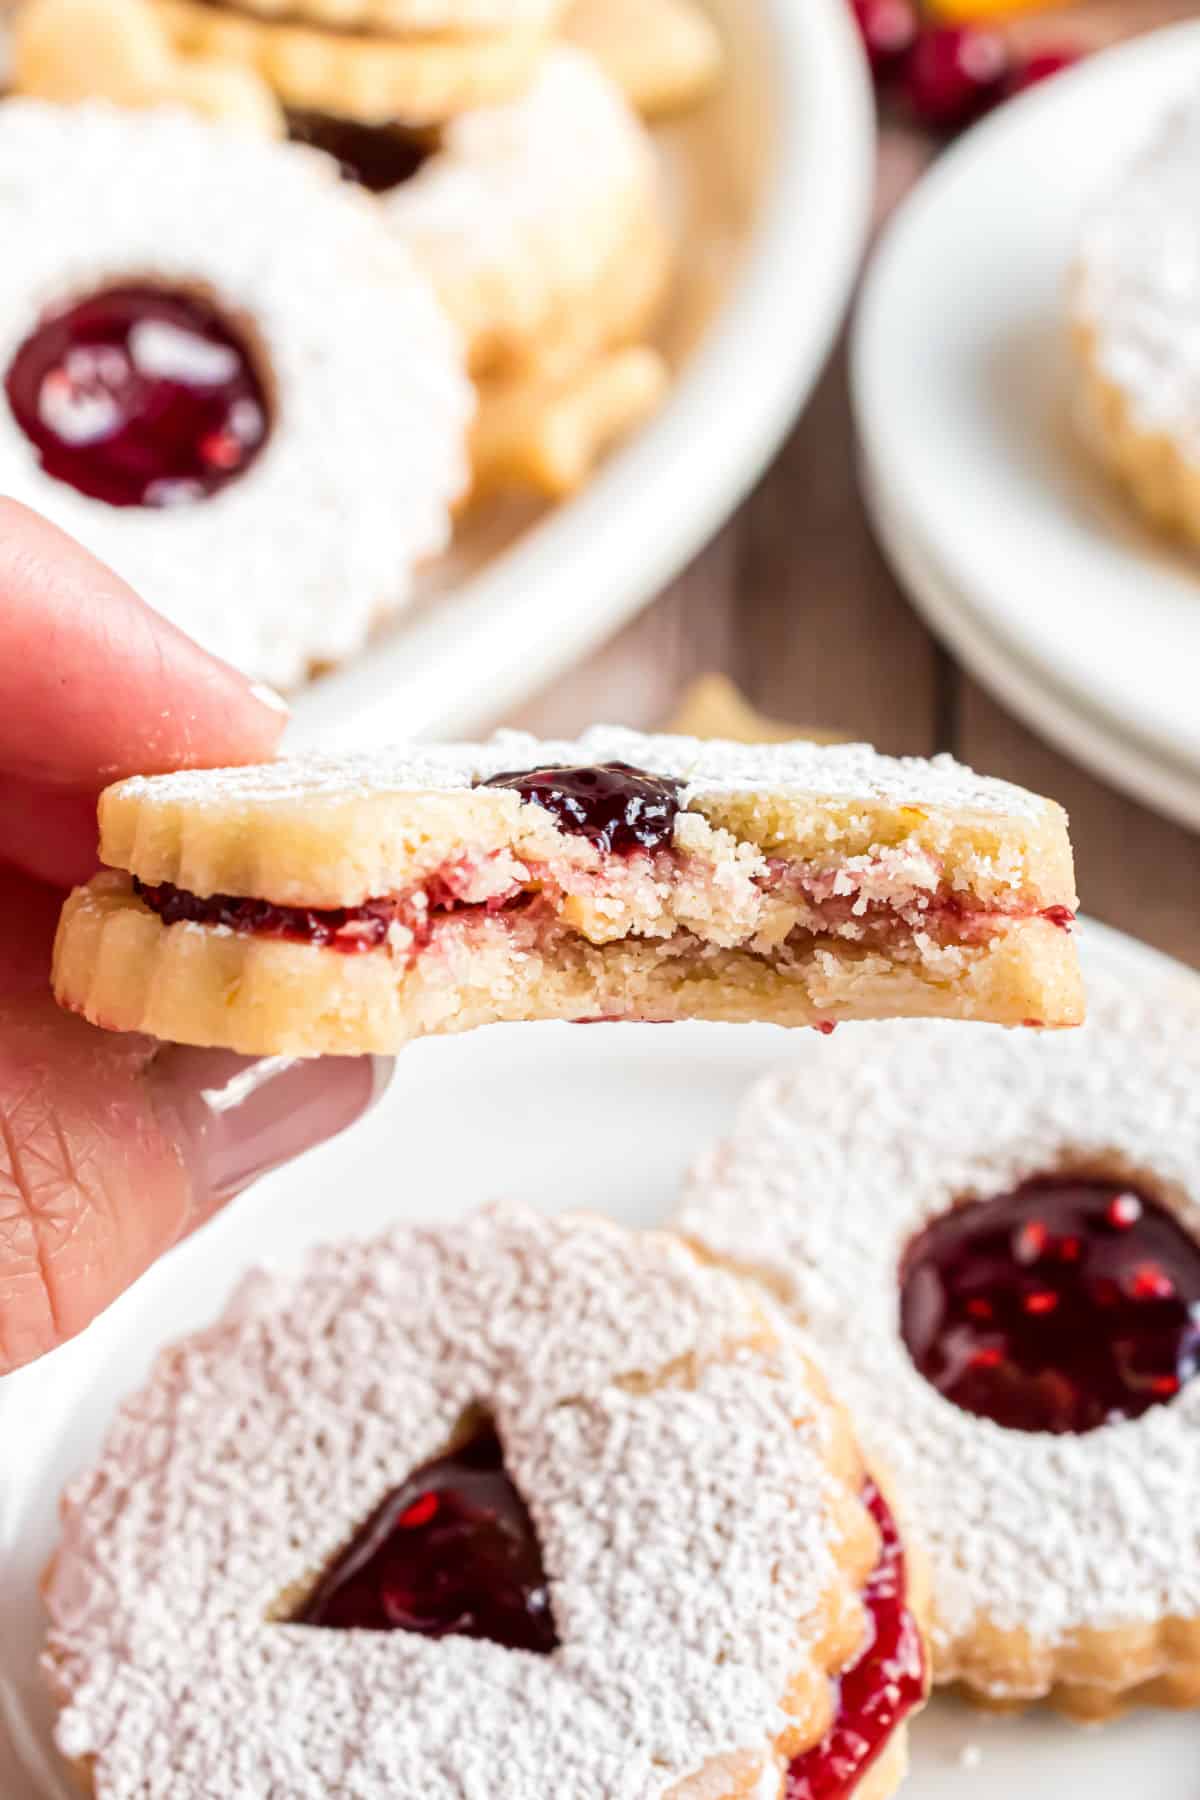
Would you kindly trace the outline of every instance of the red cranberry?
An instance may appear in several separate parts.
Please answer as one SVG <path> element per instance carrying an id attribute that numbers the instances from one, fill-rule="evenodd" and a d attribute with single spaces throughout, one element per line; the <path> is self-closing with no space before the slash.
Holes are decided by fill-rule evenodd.
<path id="1" fill-rule="evenodd" d="M 1069 47 L 1042 51 L 1016 63 L 1011 70 L 1005 85 L 1005 97 L 1012 97 L 1075 65 L 1080 60 L 1080 52 Z"/>
<path id="2" fill-rule="evenodd" d="M 1080 1434 L 1117 1419 L 1133 1419 L 1173 1396 L 1200 1371 L 1200 1246 L 1163 1205 L 1118 1183 L 1055 1176 L 1037 1178 L 998 1198 L 967 1203 L 938 1218 L 908 1248 L 901 1267 L 901 1327 L 913 1364 L 944 1396 L 963 1409 L 1011 1429 Z"/>
<path id="3" fill-rule="evenodd" d="M 970 27 L 932 27 L 922 31 L 905 64 L 904 79 L 909 104 L 918 120 L 931 128 L 949 131 L 960 129 L 975 121 L 1002 97 L 1011 61 L 1004 38 L 994 31 Z"/>
<path id="4" fill-rule="evenodd" d="M 419 1469 L 383 1502 L 328 1572 L 292 1622 L 308 1626 L 379 1631 L 404 1630 L 435 1638 L 462 1636 L 493 1641 L 509 1648 L 547 1654 L 559 1645 L 541 1553 L 529 1512 L 504 1467 L 502 1449 L 493 1426 L 487 1423 L 467 1444 Z"/>
<path id="5" fill-rule="evenodd" d="M 862 1495 L 881 1533 L 881 1556 L 863 1595 L 868 1625 L 867 1646 L 856 1663 L 841 1675 L 834 1721 L 822 1742 L 790 1763 L 785 1800 L 844 1800 L 857 1789 L 863 1775 L 883 1750 L 897 1728 L 924 1698 L 927 1672 L 921 1636 L 907 1604 L 905 1558 L 894 1518 L 878 1489 L 869 1481 Z"/>
<path id="6" fill-rule="evenodd" d="M 851 5 L 872 70 L 877 77 L 887 76 L 896 69 L 913 46 L 918 34 L 918 14 L 913 0 L 851 0 Z"/>
<path id="7" fill-rule="evenodd" d="M 287 113 L 288 135 L 294 141 L 319 149 L 338 161 L 343 177 L 374 193 L 382 193 L 403 185 L 419 171 L 434 149 L 429 137 L 394 125 L 373 126 L 319 112 L 294 110 Z"/>
<path id="8" fill-rule="evenodd" d="M 18 349 L 4 381 L 13 416 L 37 450 L 44 471 L 90 497 L 115 506 L 166 506 L 206 499 L 245 471 L 265 444 L 270 425 L 267 395 L 248 344 L 214 305 L 194 294 L 131 284 L 109 288 L 47 315 Z"/>
<path id="9" fill-rule="evenodd" d="M 563 832 L 584 837 L 603 851 L 622 854 L 670 846 L 680 806 L 681 782 L 647 773 L 620 761 L 594 766 L 559 766 L 497 775 L 481 785 L 515 790 L 528 802 L 534 802 L 552 814 Z"/>

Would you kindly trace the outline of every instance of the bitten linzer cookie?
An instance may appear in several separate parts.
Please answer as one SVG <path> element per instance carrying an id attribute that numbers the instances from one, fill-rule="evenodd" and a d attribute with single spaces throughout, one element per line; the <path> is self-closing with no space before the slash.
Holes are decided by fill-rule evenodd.
<path id="1" fill-rule="evenodd" d="M 360 648 L 373 622 L 408 601 L 415 564 L 447 543 L 451 506 L 466 480 L 466 438 L 472 400 L 453 332 L 427 285 L 374 207 L 313 152 L 209 127 L 182 113 L 118 111 L 98 104 L 67 108 L 14 98 L 0 107 L 0 241 L 21 248 L 0 262 L 0 489 L 61 524 L 193 638 L 254 676 L 284 687 Z"/>
<path id="2" fill-rule="evenodd" d="M 1200 1052 L 1200 1005 L 1176 983 L 1152 981 L 1135 995 L 1112 975 L 1091 979 L 1092 1016 L 1083 1031 L 1056 1038 L 901 1023 L 848 1032 L 812 1056 L 800 1045 L 787 1074 L 761 1085 L 747 1103 L 731 1142 L 700 1163 L 676 1224 L 710 1256 L 756 1273 L 804 1326 L 816 1354 L 828 1357 L 868 1453 L 896 1472 L 933 1568 L 935 1680 L 961 1682 L 972 1697 L 1012 1706 L 1045 1697 L 1075 1716 L 1101 1719 L 1132 1703 L 1200 1706 Z"/>
<path id="3" fill-rule="evenodd" d="M 777 1312 L 664 1234 L 635 1236 L 598 1219 L 546 1220 L 516 1209 L 318 1252 L 294 1282 L 261 1280 L 222 1322 L 163 1353 L 147 1385 L 120 1414 L 96 1467 L 66 1494 L 60 1547 L 44 1584 L 51 1624 L 45 1663 L 61 1705 L 56 1741 L 100 1800 L 174 1800 L 182 1794 L 268 1794 L 289 1800 L 456 1800 L 479 1791 L 500 1800 L 783 1800 L 885 1800 L 904 1774 L 906 1719 L 925 1697 L 925 1660 L 915 1612 L 920 1603 L 888 1504 L 867 1473 L 848 1425 Z"/>
<path id="4" fill-rule="evenodd" d="M 1200 172 L 1200 94 L 1173 117 L 1088 222 L 1076 259 L 1070 300 L 1079 420 L 1086 441 L 1153 523 L 1200 543 L 1200 212 L 1196 198 Z"/>
<path id="5" fill-rule="evenodd" d="M 1065 816 L 1055 804 L 951 763 L 885 759 L 865 746 L 739 746 L 600 729 L 571 744 L 502 733 L 484 746 L 436 746 L 127 781 L 101 797 L 101 857 L 113 869 L 69 897 L 59 930 L 53 979 L 60 1003 L 107 1027 L 256 1053 L 391 1052 L 412 1037 L 510 1019 L 766 1019 L 797 1026 L 908 1013 L 1066 1026 L 1082 1017 L 1081 981 L 1070 927 L 1075 899 Z"/>

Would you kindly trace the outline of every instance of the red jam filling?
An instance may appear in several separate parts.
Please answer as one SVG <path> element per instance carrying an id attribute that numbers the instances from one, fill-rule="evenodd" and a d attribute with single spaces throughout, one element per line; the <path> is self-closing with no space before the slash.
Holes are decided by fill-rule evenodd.
<path id="1" fill-rule="evenodd" d="M 499 774 L 479 785 L 514 790 L 527 802 L 534 802 L 551 813 L 562 832 L 583 837 L 602 851 L 624 855 L 668 847 L 672 841 L 683 784 L 672 779 L 655 776 L 618 760 L 602 765 L 577 767 L 563 766 Z"/>
<path id="2" fill-rule="evenodd" d="M 385 1500 L 338 1559 L 292 1622 L 329 1629 L 414 1632 L 430 1638 L 457 1636 L 491 1640 L 508 1648 L 546 1654 L 558 1645 L 540 1547 L 527 1508 L 504 1468 L 502 1447 L 490 1422 L 458 1449 L 423 1466 Z"/>
<path id="3" fill-rule="evenodd" d="M 244 472 L 264 445 L 269 431 L 269 404 L 249 346 L 211 303 L 193 294 L 134 284 L 110 287 L 46 315 L 18 349 L 4 380 L 13 417 L 35 447 L 45 472 L 91 498 L 116 506 L 164 507 L 207 499 Z"/>
<path id="4" fill-rule="evenodd" d="M 1164 1206 L 1132 1187 L 1084 1177 L 1041 1176 L 1000 1197 L 963 1204 L 934 1221 L 908 1248 L 900 1270 L 902 1335 L 916 1368 L 940 1393 L 964 1410 L 1016 1430 L 1081 1434 L 1113 1421 L 1132 1419 L 1174 1398 L 1200 1369 L 1200 1246 Z"/>
<path id="5" fill-rule="evenodd" d="M 262 936 L 281 938 L 354 954 L 376 949 L 386 941 L 389 928 L 399 915 L 395 902 L 369 902 L 357 908 L 320 909 L 283 906 L 251 898 L 219 894 L 202 897 L 168 883 L 147 885 L 134 878 L 133 888 L 144 904 L 167 924 L 194 923 Z"/>
<path id="6" fill-rule="evenodd" d="M 402 185 L 415 175 L 432 154 L 433 146 L 428 136 L 396 126 L 373 126 L 319 112 L 291 110 L 287 113 L 288 137 L 330 155 L 339 165 L 343 177 L 374 193 L 384 193 Z"/>
<path id="7" fill-rule="evenodd" d="M 835 1719 L 824 1740 L 790 1763 L 785 1800 L 845 1800 L 909 1714 L 922 1702 L 926 1689 L 925 1654 L 919 1630 L 907 1606 L 904 1552 L 892 1513 L 874 1483 L 868 1481 L 862 1496 L 881 1532 L 881 1556 L 864 1592 L 868 1640 L 857 1661 L 841 1675 Z"/>

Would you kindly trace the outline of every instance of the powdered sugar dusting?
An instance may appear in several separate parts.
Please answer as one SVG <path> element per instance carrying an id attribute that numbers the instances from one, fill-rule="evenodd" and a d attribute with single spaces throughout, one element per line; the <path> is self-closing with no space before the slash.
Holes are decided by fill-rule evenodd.
<path id="1" fill-rule="evenodd" d="M 1122 391 L 1140 428 L 1171 434 L 1191 459 L 1200 459 L 1200 216 L 1196 196 L 1200 173 L 1200 92 L 1174 114 L 1087 223 L 1077 260 L 1076 311 L 1095 333 L 1095 354 L 1101 372 Z"/>
<path id="2" fill-rule="evenodd" d="M 626 199 L 652 193 L 658 177 L 650 137 L 617 88 L 588 55 L 564 46 L 549 52 L 531 88 L 514 101 L 465 113 L 445 127 L 441 149 L 412 179 L 384 198 L 385 210 L 420 265 L 451 292 L 505 291 L 517 283 L 536 320 L 544 309 L 538 298 L 589 288 L 610 261 L 629 215 Z"/>
<path id="3" fill-rule="evenodd" d="M 211 650 L 277 687 L 295 684 L 315 661 L 338 661 L 360 647 L 374 618 L 407 601 L 415 561 L 444 547 L 450 532 L 449 507 L 465 480 L 464 438 L 472 401 L 452 335 L 432 295 L 367 196 L 338 181 L 329 160 L 304 149 L 230 134 L 185 115 L 7 100 L 0 114 L 0 240 L 21 250 L 7 260 L 0 298 L 0 374 L 45 309 L 129 278 L 202 288 L 241 322 L 264 353 L 276 409 L 271 436 L 251 468 L 214 498 L 169 509 L 111 508 L 42 473 L 34 450 L 5 407 L 0 407 L 0 490 L 51 517 L 126 578 L 151 604 Z"/>
<path id="4" fill-rule="evenodd" d="M 70 1491 L 50 1596 L 50 1657 L 68 1698 L 57 1733 L 65 1755 L 93 1757 L 100 1800 L 151 1800 L 187 1791 L 394 1800 L 540 1800 L 653 1800 L 720 1753 L 765 1755 L 784 1723 L 779 1702 L 806 1655 L 808 1626 L 833 1576 L 825 1529 L 824 1413 L 814 1401 L 789 1333 L 770 1356 L 747 1343 L 762 1323 L 741 1286 L 663 1237 L 637 1239 L 602 1221 L 547 1220 L 517 1208 L 440 1229 L 399 1228 L 382 1240 L 318 1251 L 296 1282 L 256 1282 L 224 1321 L 163 1354 L 147 1387 L 122 1410 L 97 1467 Z M 444 1447 L 465 1409 L 481 1402 L 494 1412 L 509 1470 L 529 1505 L 543 1549 L 562 1648 L 543 1658 L 464 1638 L 333 1632 L 268 1622 L 282 1594 L 327 1563 L 384 1495 Z M 628 1376 L 663 1373 L 667 1384 L 645 1393 Z"/>
<path id="5" fill-rule="evenodd" d="M 695 1170 L 677 1224 L 714 1253 L 765 1272 L 805 1321 L 857 1423 L 865 1448 L 892 1469 L 931 1548 L 939 1632 L 944 1645 L 963 1639 L 982 1616 L 1005 1628 L 1027 1625 L 1039 1642 L 1062 1644 L 1077 1629 L 1200 1614 L 1200 1380 L 1169 1404 L 1080 1437 L 1017 1433 L 959 1410 L 916 1373 L 899 1333 L 898 1263 L 910 1239 L 958 1198 L 1002 1193 L 1033 1174 L 1087 1159 L 1151 1180 L 1191 1229 L 1200 1230 L 1200 1006 L 1164 982 L 1133 995 L 1113 976 L 1090 973 L 1091 1022 L 1064 1037 L 1009 1034 L 991 1027 L 904 1023 L 845 1027 L 833 1041 L 798 1045 L 787 1073 L 759 1085 L 746 1104 L 732 1140 Z"/>
<path id="6" fill-rule="evenodd" d="M 574 741 L 542 741 L 523 733 L 503 731 L 480 745 L 409 745 L 387 750 L 296 758 L 251 768 L 183 773 L 128 781 L 122 791 L 135 798 L 216 808 L 230 802 L 267 804 L 313 796 L 348 796 L 465 788 L 499 773 L 551 765 L 623 760 L 649 772 L 681 780 L 684 802 L 702 795 L 757 790 L 800 797 L 815 796 L 981 812 L 1033 821 L 1045 816 L 1047 801 L 1011 784 L 977 775 L 946 755 L 930 759 L 885 757 L 864 744 L 821 746 L 805 740 L 769 745 L 749 745 L 643 734 L 617 727 L 599 726 Z"/>

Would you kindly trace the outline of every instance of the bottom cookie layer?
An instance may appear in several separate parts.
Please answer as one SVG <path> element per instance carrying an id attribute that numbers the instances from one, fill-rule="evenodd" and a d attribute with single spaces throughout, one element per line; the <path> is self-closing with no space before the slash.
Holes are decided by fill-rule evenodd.
<path id="1" fill-rule="evenodd" d="M 1043 916 L 1013 919 L 980 943 L 933 946 L 898 940 L 885 949 L 802 931 L 770 950 L 723 947 L 681 929 L 667 936 L 628 936 L 600 945 L 562 929 L 544 932 L 532 910 L 512 915 L 477 908 L 446 921 L 419 954 L 397 953 L 387 944 L 355 955 L 216 925 L 188 922 L 168 925 L 136 896 L 126 875 L 110 874 L 73 893 L 64 910 L 55 951 L 54 987 L 59 1003 L 103 1027 L 253 1054 L 298 1055 L 392 1053 L 414 1038 L 505 1022 L 591 1019 L 753 1021 L 827 1028 L 836 1022 L 907 1016 L 982 1019 L 1015 1026 L 1078 1017 L 1078 972 L 1069 935 Z"/>

